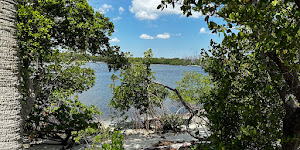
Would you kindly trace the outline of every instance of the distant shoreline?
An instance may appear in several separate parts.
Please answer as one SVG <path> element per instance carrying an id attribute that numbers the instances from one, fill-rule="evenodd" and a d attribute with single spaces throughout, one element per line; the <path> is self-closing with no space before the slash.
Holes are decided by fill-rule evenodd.
<path id="1" fill-rule="evenodd" d="M 200 58 L 195 58 L 197 57 L 191 58 L 166 58 L 160 57 L 162 58 L 150 58 L 150 63 L 153 64 L 173 65 L 191 66 L 200 66 L 201 63 Z M 102 56 L 90 56 L 76 55 L 76 56 L 75 60 L 79 61 L 84 60 L 90 62 L 98 62 L 103 63 L 107 61 L 107 58 L 106 58 Z M 140 57 L 135 57 L 133 58 L 129 58 L 134 62 L 143 62 L 144 60 L 144 58 Z"/>
<path id="2" fill-rule="evenodd" d="M 167 64 L 155 63 L 151 63 L 151 65 L 166 65 L 179 66 L 189 66 L 202 67 L 199 65 L 186 65 L 182 64 L 184 65 L 178 64 Z M 90 63 L 105 63 L 107 62 L 101 61 L 87 61 Z"/>

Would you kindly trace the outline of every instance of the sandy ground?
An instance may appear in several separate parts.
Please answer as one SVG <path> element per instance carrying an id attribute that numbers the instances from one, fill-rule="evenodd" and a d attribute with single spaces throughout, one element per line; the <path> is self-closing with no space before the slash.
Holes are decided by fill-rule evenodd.
<path id="1" fill-rule="evenodd" d="M 146 135 L 139 133 L 141 134 L 135 134 L 124 136 L 124 141 L 125 139 L 124 145 L 123 145 L 126 150 L 136 150 L 141 149 L 150 148 L 152 147 L 160 141 L 174 141 L 182 143 L 180 144 L 172 144 L 172 147 L 176 149 L 176 148 L 180 148 L 181 145 L 184 144 L 184 141 L 196 141 L 196 139 L 191 136 L 187 133 L 172 133 L 168 132 L 170 133 L 160 134 L 162 135 L 154 134 L 150 134 Z M 126 132 L 130 132 L 132 131 L 128 131 Z"/>
<path id="2" fill-rule="evenodd" d="M 197 141 L 197 139 L 196 139 L 191 136 L 186 132 L 182 132 L 178 133 L 170 132 L 163 134 L 155 133 L 151 130 L 147 131 L 144 129 L 126 129 L 121 131 L 124 138 L 124 143 L 123 147 L 127 150 L 137 150 L 149 148 L 153 148 L 155 144 L 159 143 L 161 141 L 170 141 L 174 143 L 169 146 L 175 149 L 179 149 L 182 145 L 187 146 L 191 145 L 189 141 Z M 60 145 L 53 145 L 56 144 L 60 144 L 58 143 L 53 141 L 45 140 L 40 140 L 34 143 L 36 144 L 29 147 L 28 148 L 29 144 L 25 145 L 25 149 L 30 150 L 58 150 L 62 148 L 62 146 Z M 198 129 L 200 133 L 200 135 L 205 136 L 207 135 L 207 132 L 205 132 L 205 127 L 198 127 Z M 71 149 L 74 150 L 85 150 L 84 145 L 76 145 Z M 104 125 L 107 127 L 111 125 L 111 122 L 105 120 Z M 196 124 L 192 124 L 191 123 L 190 128 L 196 128 Z M 184 131 L 186 126 L 182 126 L 182 130 Z"/>
<path id="3" fill-rule="evenodd" d="M 170 132 L 163 134 L 156 134 L 151 131 L 147 132 L 146 130 L 140 130 L 142 129 L 136 130 L 132 129 L 128 129 L 123 131 L 122 132 L 124 136 L 124 143 L 123 147 L 127 150 L 138 150 L 147 148 L 151 148 L 160 141 L 176 141 L 175 143 L 170 146 L 175 149 L 179 149 L 182 145 L 188 146 L 191 144 L 188 142 L 184 142 L 187 141 L 197 141 L 196 139 L 191 136 L 187 133 L 183 132 L 179 133 L 174 133 Z M 56 142 L 44 140 L 45 141 L 38 141 L 41 142 L 37 145 L 34 145 L 25 149 L 32 150 L 56 150 L 61 148 L 63 146 L 59 145 L 52 145 L 55 144 L 60 144 Z M 84 145 L 76 145 L 71 149 L 78 150 L 84 150 Z M 199 131 L 204 135 L 205 135 L 204 130 L 203 132 Z"/>
<path id="4" fill-rule="evenodd" d="M 172 147 L 176 149 L 185 144 L 188 145 L 189 143 L 183 141 L 196 141 L 196 139 L 195 139 L 188 134 L 186 133 L 168 133 L 160 135 L 154 134 L 133 133 L 130 135 L 124 135 L 124 143 L 123 147 L 127 150 L 137 150 L 154 147 L 154 145 L 158 143 L 160 141 L 175 141 L 180 143 L 178 144 L 173 144 Z M 56 143 L 52 141 L 46 141 L 46 140 L 37 145 L 31 146 L 30 148 L 26 148 L 26 149 L 31 150 L 56 150 L 61 148 L 63 146 L 59 145 L 51 145 Z M 78 150 L 84 150 L 84 146 L 82 145 L 76 145 L 71 149 Z M 125 131 L 128 132 L 132 132 L 130 131 Z M 139 131 L 135 131 L 133 132 L 137 132 Z"/>

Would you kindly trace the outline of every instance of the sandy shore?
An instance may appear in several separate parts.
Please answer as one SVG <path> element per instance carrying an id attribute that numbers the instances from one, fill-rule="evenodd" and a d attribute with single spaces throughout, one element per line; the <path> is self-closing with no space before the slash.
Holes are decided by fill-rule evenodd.
<path id="1" fill-rule="evenodd" d="M 186 130 L 184 125 L 183 127 L 182 125 L 182 132 L 175 133 L 171 131 L 163 134 L 161 133 L 156 133 L 152 130 L 147 131 L 144 129 L 125 129 L 121 130 L 124 140 L 124 144 L 123 146 L 125 150 L 131 150 L 150 149 L 156 147 L 160 142 L 164 141 L 169 143 L 168 148 L 178 149 L 182 146 L 189 146 L 191 145 L 191 141 L 198 141 L 186 132 L 183 132 Z M 54 141 L 46 140 L 39 140 L 35 142 L 32 142 L 32 146 L 28 147 L 29 145 L 25 145 L 25 149 L 32 150 L 57 150 L 62 148 L 62 145 Z M 207 132 L 205 127 L 197 127 L 201 136 L 206 136 Z M 71 149 L 74 150 L 83 150 L 85 149 L 84 145 L 80 144 L 82 145 L 76 145 Z M 111 122 L 109 121 L 104 121 L 103 123 L 105 127 L 111 127 L 113 126 Z M 189 128 L 196 128 L 196 125 L 192 123 Z"/>
<path id="2" fill-rule="evenodd" d="M 196 141 L 196 139 L 191 136 L 187 133 L 174 133 L 170 132 L 163 134 L 157 134 L 150 132 L 152 131 L 148 132 L 145 130 L 135 130 L 129 129 L 125 131 L 123 131 L 124 140 L 124 144 L 123 146 L 125 150 L 133 150 L 148 149 L 152 148 L 161 141 L 163 141 L 174 142 L 167 147 L 171 148 L 178 149 L 182 146 L 187 146 L 191 145 L 189 141 Z M 52 145 L 55 144 L 60 144 L 58 143 L 53 141 L 43 140 L 45 141 L 40 141 L 40 144 L 32 146 L 25 149 L 32 150 L 56 150 L 61 148 L 63 146 L 59 145 Z M 76 145 L 71 149 L 78 150 L 84 150 L 84 145 Z"/>

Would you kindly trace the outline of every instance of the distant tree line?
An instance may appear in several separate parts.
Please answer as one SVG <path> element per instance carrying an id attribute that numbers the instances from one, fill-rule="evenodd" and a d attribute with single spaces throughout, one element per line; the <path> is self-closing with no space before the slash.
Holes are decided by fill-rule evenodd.
<path id="1" fill-rule="evenodd" d="M 176 65 L 185 65 L 183 66 L 190 65 L 200 65 L 200 59 L 196 57 L 177 58 L 166 58 L 163 57 L 159 58 L 151 58 L 150 60 L 151 64 L 159 64 Z M 104 56 L 97 56 L 87 55 L 83 55 L 78 54 L 75 58 L 77 60 L 88 60 L 98 62 L 107 62 L 107 58 Z M 135 57 L 137 58 L 132 58 L 132 61 L 135 62 L 142 62 L 144 58 L 140 57 Z"/>
<path id="2" fill-rule="evenodd" d="M 151 58 L 150 60 L 151 64 L 160 64 L 177 65 L 200 65 L 200 60 L 196 58 L 166 58 L 160 57 L 162 58 Z M 141 61 L 145 58 L 138 57 L 137 58 L 133 58 L 133 61 L 139 62 L 143 62 Z"/>

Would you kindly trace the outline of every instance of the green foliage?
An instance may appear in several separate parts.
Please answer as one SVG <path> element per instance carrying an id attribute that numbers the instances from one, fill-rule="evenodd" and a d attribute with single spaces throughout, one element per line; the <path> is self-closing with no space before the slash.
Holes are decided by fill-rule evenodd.
<path id="1" fill-rule="evenodd" d="M 150 60 L 152 65 L 153 64 L 159 64 L 176 65 L 200 65 L 200 60 L 196 58 L 181 58 L 183 59 L 177 58 L 166 58 L 160 57 L 162 58 L 151 58 Z M 136 57 L 138 58 L 132 58 L 131 57 L 132 61 L 137 62 L 142 62 L 143 60 L 143 58 Z"/>
<path id="2" fill-rule="evenodd" d="M 160 57 L 162 58 L 150 58 L 151 64 L 159 64 L 176 65 L 185 65 L 183 66 L 192 65 L 200 65 L 200 61 L 199 58 L 194 57 L 188 58 L 189 57 L 183 58 L 166 58 Z M 101 55 L 96 56 L 88 55 L 76 55 L 75 61 L 76 60 L 82 61 L 90 60 L 98 62 L 108 62 L 108 59 L 105 57 Z M 136 57 L 134 58 L 130 58 L 132 62 L 143 62 L 144 60 L 142 59 L 145 59 L 140 57 Z"/>
<path id="3" fill-rule="evenodd" d="M 200 105 L 198 104 L 203 104 L 210 92 L 213 87 L 213 85 L 211 81 L 211 77 L 209 76 L 203 76 L 202 74 L 195 72 L 185 72 L 183 73 L 184 77 L 183 77 L 180 82 L 176 81 L 177 87 L 176 89 L 178 90 L 182 97 L 185 101 L 191 104 L 195 104 Z M 172 99 L 176 101 L 179 101 L 177 94 L 173 92 L 171 96 Z"/>
<path id="4" fill-rule="evenodd" d="M 163 130 L 165 131 L 172 130 L 176 132 L 181 130 L 181 125 L 185 125 L 185 121 L 183 120 L 182 116 L 181 116 L 177 114 L 167 114 L 163 116 L 162 117 L 160 120 L 162 127 L 163 125 Z"/>
<path id="5" fill-rule="evenodd" d="M 86 55 L 82 55 L 78 54 L 77 56 L 76 54 L 75 61 L 87 61 L 89 60 L 95 62 L 106 62 L 108 61 L 106 57 L 104 56 L 98 55 L 100 56 Z"/>
<path id="6" fill-rule="evenodd" d="M 117 69 L 127 63 L 123 53 L 119 52 L 119 47 L 109 45 L 109 36 L 113 31 L 113 25 L 108 18 L 98 12 L 94 12 L 93 8 L 88 5 L 87 1 L 74 1 L 64 0 L 54 1 L 52 0 L 46 1 L 18 0 L 18 44 L 20 53 L 21 79 L 21 84 L 24 104 L 29 104 L 32 98 L 33 99 L 45 102 L 44 98 L 50 95 L 49 90 L 45 94 L 43 91 L 49 89 L 53 90 L 59 88 L 68 88 L 73 90 L 73 92 L 80 92 L 89 88 L 93 79 L 90 75 L 94 75 L 92 71 L 87 69 L 79 69 L 80 65 L 71 65 L 79 53 L 84 54 L 88 52 L 92 54 L 97 54 L 107 58 L 106 60 L 110 69 Z M 71 82 L 63 86 L 65 80 Z M 68 52 L 65 54 L 58 54 L 63 52 Z M 77 87 L 73 88 L 74 83 Z"/>
<path id="7" fill-rule="evenodd" d="M 123 150 L 123 136 L 121 135 L 121 131 L 110 131 L 110 129 L 109 128 L 103 129 L 105 128 L 93 128 L 89 127 L 84 130 L 76 131 L 72 132 L 72 135 L 76 137 L 74 139 L 76 143 L 86 144 L 86 150 L 94 150 L 98 149 L 109 150 Z M 85 141 L 83 143 L 79 142 L 81 141 Z"/>
<path id="8" fill-rule="evenodd" d="M 94 85 L 94 70 L 87 68 L 82 68 L 83 62 L 75 62 L 69 61 L 73 55 L 65 53 L 61 54 L 57 53 L 51 57 L 52 63 L 44 67 L 47 71 L 42 78 L 39 83 L 43 88 L 39 90 L 39 94 L 35 103 L 34 108 L 29 117 L 27 121 L 27 130 L 35 130 L 31 132 L 39 132 L 39 134 L 47 134 L 47 132 L 43 132 L 42 133 L 43 129 L 37 130 L 39 126 L 46 123 L 48 128 L 54 129 L 54 126 L 59 126 L 59 129 L 52 131 L 60 132 L 84 128 L 86 127 L 86 123 L 92 121 L 92 115 L 96 115 L 100 113 L 94 106 L 90 108 L 81 104 L 75 97 L 75 100 L 70 100 L 68 97 L 72 95 L 76 92 L 81 92 L 88 89 Z M 44 118 L 46 113 L 51 118 Z M 28 100 L 28 97 L 23 97 L 27 100 Z M 57 112 L 50 112 L 55 110 Z M 81 114 L 78 116 L 74 114 Z M 23 90 L 26 90 L 25 86 Z M 47 123 L 51 121 L 51 124 Z"/>
<path id="9" fill-rule="evenodd" d="M 211 93 L 211 100 L 209 100 L 204 103 L 204 107 L 207 112 L 207 118 L 209 118 L 210 123 L 210 130 L 214 132 L 211 136 L 211 142 L 217 144 L 214 146 L 219 147 L 220 142 L 225 149 L 246 149 L 250 147 L 258 148 L 271 149 L 276 148 L 275 144 L 282 136 L 282 124 L 281 120 L 284 114 L 282 104 L 279 97 L 265 71 L 260 70 L 257 63 L 248 55 L 246 54 L 238 61 L 235 56 L 228 60 L 224 57 L 213 58 L 209 57 L 210 65 L 204 68 L 209 71 L 215 81 L 215 85 Z"/>
<path id="10" fill-rule="evenodd" d="M 114 131 L 111 136 L 110 141 L 111 139 L 111 143 L 107 144 L 108 143 L 103 144 L 102 147 L 105 150 L 121 150 L 125 149 L 121 146 L 123 146 L 123 136 L 121 135 L 121 131 Z"/>
<path id="11" fill-rule="evenodd" d="M 119 79 L 116 75 L 111 76 L 114 81 L 120 79 L 121 85 L 112 84 L 111 87 L 113 91 L 113 97 L 109 105 L 113 108 L 118 110 L 118 112 L 122 112 L 124 113 L 133 107 L 140 111 L 140 113 L 145 113 L 149 112 L 149 107 L 159 106 L 168 93 L 164 88 L 158 85 L 151 83 L 150 81 L 155 79 L 151 71 L 150 66 L 150 59 L 152 55 L 151 49 L 145 52 L 145 57 L 142 62 L 132 63 L 125 70 L 121 70 L 120 77 Z"/>
<path id="12" fill-rule="evenodd" d="M 179 85 L 178 89 L 185 99 L 192 103 L 197 103 L 202 105 L 205 110 L 205 113 L 201 113 L 201 116 L 208 118 L 209 124 L 206 125 L 211 133 L 209 139 L 211 143 L 207 146 L 216 149 L 246 149 L 250 147 L 270 149 L 276 148 L 276 142 L 278 142 L 282 136 L 281 125 L 282 127 L 282 122 L 278 122 L 279 119 L 283 117 L 282 106 L 282 102 L 278 100 L 278 96 L 275 91 L 266 75 L 267 74 L 257 73 L 262 70 L 255 69 L 256 71 L 251 70 L 256 66 L 249 67 L 250 62 L 253 63 L 254 59 L 244 59 L 238 64 L 236 59 L 228 60 L 224 57 L 213 58 L 206 55 L 206 61 L 211 62 L 204 66 L 205 69 L 211 69 L 210 73 L 212 77 L 194 73 L 186 73 L 185 77 L 179 82 L 176 83 Z M 198 146 L 203 148 L 208 145 L 205 143 Z M 247 82 L 251 82 L 251 84 L 244 84 Z M 171 97 L 176 98 L 176 94 Z M 249 57 L 247 54 L 245 57 Z M 234 70 L 238 72 L 233 72 Z"/>
<path id="13" fill-rule="evenodd" d="M 107 35 L 111 35 L 113 31 L 113 25 L 108 18 L 98 12 L 94 12 L 92 7 L 88 5 L 87 1 L 73 1 L 75 2 L 61 0 L 59 1 L 44 1 L 37 3 L 35 1 L 27 0 L 20 0 L 18 8 L 18 37 L 20 42 L 19 45 L 22 58 L 28 61 L 36 61 L 37 59 L 45 61 L 45 57 L 49 56 L 52 52 L 52 48 L 58 47 L 78 52 L 86 53 L 88 51 L 93 54 L 99 54 L 104 56 L 108 56 L 112 54 L 117 58 L 118 56 L 113 53 L 118 52 L 118 47 L 111 47 L 109 44 Z"/>
<path id="14" fill-rule="evenodd" d="M 299 2 L 275 0 L 267 1 L 248 1 L 215 0 L 205 1 L 188 0 L 182 2 L 181 10 L 188 16 L 192 15 L 192 10 L 206 15 L 205 20 L 211 30 L 215 33 L 220 33 L 225 35 L 221 45 L 211 41 L 211 48 L 202 54 L 204 63 L 203 63 L 205 71 L 209 73 L 214 83 L 214 87 L 210 93 L 207 101 L 204 101 L 204 107 L 207 113 L 207 117 L 210 122 L 209 126 L 212 133 L 210 139 L 212 149 L 291 149 L 299 146 L 297 140 L 293 141 L 287 140 L 299 137 L 299 132 L 294 130 L 300 123 L 294 116 L 299 116 L 298 108 L 298 104 L 300 100 L 299 83 L 299 33 L 300 25 L 298 20 L 300 16 L 299 6 Z M 210 20 L 211 15 L 222 18 L 228 23 L 226 24 L 219 24 Z M 164 1 L 158 7 L 164 9 L 167 4 L 175 5 L 178 0 Z M 284 101 L 289 94 L 294 95 L 296 100 L 295 104 Z M 282 138 L 285 138 L 287 142 L 282 142 Z M 277 143 L 281 141 L 281 145 Z"/>
<path id="15" fill-rule="evenodd" d="M 60 133 L 66 133 L 67 137 L 71 136 L 71 131 L 77 131 L 88 128 L 88 127 L 97 128 L 100 123 L 95 121 L 100 117 L 101 113 L 96 106 L 89 107 L 83 104 L 78 100 L 76 95 L 74 100 L 69 99 L 65 96 L 69 93 L 65 92 L 63 94 L 60 90 L 56 92 L 53 92 L 51 99 L 52 101 L 50 106 L 44 108 L 39 105 L 35 105 L 35 106 L 27 121 L 25 129 L 29 132 L 34 133 L 35 137 L 47 135 L 49 139 L 50 138 L 58 138 Z"/>
<path id="16" fill-rule="evenodd" d="M 18 0 L 18 20 L 17 24 L 18 32 L 18 43 L 20 58 L 21 76 L 22 104 L 23 106 L 22 111 L 23 119 L 26 120 L 25 126 L 25 130 L 32 133 L 36 136 L 47 136 L 47 138 L 57 138 L 65 142 L 71 135 L 71 131 L 77 131 L 86 129 L 88 127 L 96 129 L 99 123 L 93 119 L 101 114 L 95 106 L 88 107 L 79 102 L 77 98 L 70 99 L 71 95 L 84 91 L 93 86 L 95 81 L 94 70 L 82 67 L 88 59 L 80 61 L 75 61 L 80 56 L 89 54 L 102 56 L 108 64 L 109 69 L 118 69 L 126 65 L 127 61 L 118 46 L 110 46 L 109 41 L 109 37 L 114 31 L 114 25 L 108 18 L 98 12 L 95 12 L 86 0 L 43 0 L 39 1 L 31 0 Z M 59 135 L 67 135 L 65 139 Z"/>

